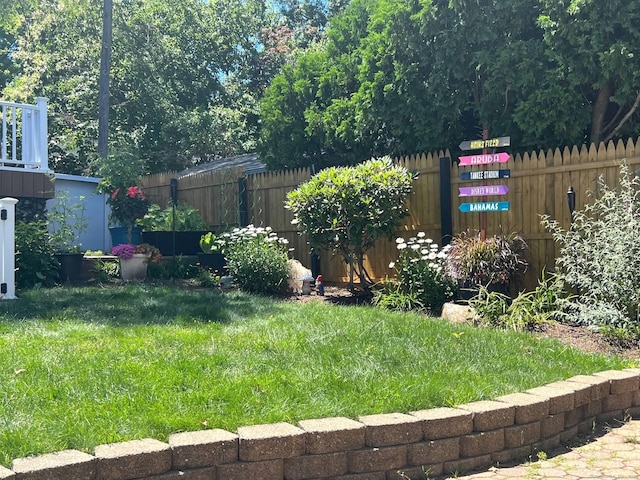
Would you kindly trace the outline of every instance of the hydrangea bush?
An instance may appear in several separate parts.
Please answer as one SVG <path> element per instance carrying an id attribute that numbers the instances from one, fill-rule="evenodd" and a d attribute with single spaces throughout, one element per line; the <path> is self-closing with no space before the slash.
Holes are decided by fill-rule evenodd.
<path id="1" fill-rule="evenodd" d="M 229 273 L 241 290 L 252 293 L 268 295 L 276 295 L 287 291 L 289 274 L 288 255 L 288 240 L 280 237 L 269 227 L 257 227 L 250 225 L 243 228 L 237 228 L 230 232 L 224 233 L 221 238 L 221 248 L 225 256 Z"/>
<path id="2" fill-rule="evenodd" d="M 401 237 L 396 239 L 396 246 L 399 252 L 398 261 L 390 263 L 389 268 L 395 269 L 396 275 L 395 281 L 387 282 L 382 290 L 376 294 L 374 301 L 377 305 L 395 309 L 405 310 L 422 309 L 433 315 L 440 315 L 444 303 L 454 298 L 456 290 L 456 284 L 445 274 L 445 267 L 449 245 L 441 248 L 431 239 L 426 237 L 425 232 L 419 232 L 416 237 L 412 237 L 407 240 Z"/>

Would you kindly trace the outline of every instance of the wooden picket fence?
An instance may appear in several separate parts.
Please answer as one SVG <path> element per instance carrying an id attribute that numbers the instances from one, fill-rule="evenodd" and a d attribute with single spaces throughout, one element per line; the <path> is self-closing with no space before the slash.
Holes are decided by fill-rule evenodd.
<path id="1" fill-rule="evenodd" d="M 597 194 L 598 178 L 602 177 L 611 188 L 619 185 L 619 166 L 625 161 L 634 173 L 640 176 L 640 139 L 597 145 L 568 147 L 516 155 L 500 168 L 510 168 L 510 178 L 499 180 L 487 180 L 486 185 L 507 185 L 510 191 L 498 200 L 510 202 L 510 211 L 487 213 L 487 234 L 519 232 L 528 242 L 529 267 L 520 287 L 533 288 L 544 269 L 552 270 L 559 247 L 541 225 L 540 217 L 545 214 L 560 221 L 566 229 L 570 223 L 566 193 L 571 185 L 575 191 L 577 210 L 590 202 L 589 195 Z M 294 249 L 293 255 L 306 265 L 310 267 L 310 250 L 305 236 L 301 236 L 291 224 L 292 214 L 283 207 L 287 193 L 313 176 L 309 167 L 293 170 L 246 175 L 240 169 L 203 173 L 182 177 L 172 172 L 145 177 L 142 184 L 152 201 L 164 205 L 170 197 L 170 178 L 179 178 L 179 199 L 197 208 L 214 231 L 223 231 L 238 225 L 243 220 L 258 226 L 270 226 L 282 236 L 288 238 Z M 440 179 L 440 157 L 451 157 L 449 150 L 397 158 L 397 163 L 418 174 L 408 204 L 409 214 L 396 236 L 407 238 L 422 231 L 437 242 L 441 242 Z M 458 197 L 458 187 L 476 185 L 483 182 L 466 182 L 459 179 L 461 171 L 481 170 L 480 166 L 460 167 L 453 160 L 450 175 L 453 233 L 480 229 L 480 213 L 461 213 L 457 207 L 463 202 Z M 394 273 L 387 266 L 398 257 L 395 242 L 384 239 L 379 241 L 366 257 L 366 268 L 373 278 L 382 279 Z M 348 281 L 348 272 L 343 260 L 322 253 L 319 267 L 327 282 L 343 283 Z"/>

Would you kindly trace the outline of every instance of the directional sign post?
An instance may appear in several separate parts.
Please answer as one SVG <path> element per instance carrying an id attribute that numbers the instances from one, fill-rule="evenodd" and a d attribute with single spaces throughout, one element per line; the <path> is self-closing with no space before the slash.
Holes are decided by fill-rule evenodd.
<path id="1" fill-rule="evenodd" d="M 481 149 L 488 148 L 494 148 L 510 146 L 510 137 L 500 137 L 496 138 L 483 140 L 476 140 L 464 141 L 459 144 L 459 148 L 464 151 L 469 150 Z"/>
<path id="2" fill-rule="evenodd" d="M 503 137 L 489 138 L 489 130 L 484 128 L 481 140 L 468 140 L 460 143 L 459 148 L 464 151 L 473 150 L 482 150 L 482 152 L 474 155 L 459 156 L 459 166 L 471 166 L 478 165 L 482 166 L 482 171 L 460 172 L 461 181 L 482 181 L 482 186 L 459 187 L 459 197 L 471 197 L 476 196 L 480 197 L 481 202 L 459 204 L 459 211 L 464 212 L 480 212 L 480 238 L 483 242 L 486 238 L 487 222 L 487 212 L 501 212 L 510 210 L 510 202 L 487 202 L 487 197 L 495 195 L 506 195 L 510 189 L 504 185 L 488 185 L 487 180 L 492 179 L 510 178 L 510 170 L 506 169 L 496 170 L 488 170 L 488 165 L 507 163 L 511 157 L 507 152 L 495 152 L 496 148 L 510 146 L 510 136 Z"/>
<path id="3" fill-rule="evenodd" d="M 477 155 L 463 156 L 459 157 L 460 162 L 459 164 L 460 166 L 481 165 L 488 165 L 496 163 L 505 163 L 509 161 L 510 155 L 505 152 L 500 153 L 490 154 L 481 154 Z"/>
<path id="4" fill-rule="evenodd" d="M 510 202 L 477 202 L 473 203 L 463 203 L 459 205 L 459 210 L 464 213 L 473 212 L 491 212 L 508 211 L 510 208 Z"/>
<path id="5" fill-rule="evenodd" d="M 505 185 L 482 185 L 484 186 L 464 187 L 459 187 L 459 197 L 481 196 L 502 195 L 506 195 L 510 189 Z"/>

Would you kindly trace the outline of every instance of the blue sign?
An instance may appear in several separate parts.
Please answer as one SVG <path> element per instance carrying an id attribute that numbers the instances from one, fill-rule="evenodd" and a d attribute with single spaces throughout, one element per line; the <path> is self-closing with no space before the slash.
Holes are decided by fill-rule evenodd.
<path id="1" fill-rule="evenodd" d="M 510 169 L 502 169 L 500 170 L 493 170 L 469 171 L 460 173 L 460 180 L 484 180 L 493 179 L 510 178 Z"/>
<path id="2" fill-rule="evenodd" d="M 510 202 L 505 201 L 503 202 L 485 202 L 463 203 L 459 205 L 459 210 L 464 213 L 473 212 L 489 212 L 510 211 Z"/>

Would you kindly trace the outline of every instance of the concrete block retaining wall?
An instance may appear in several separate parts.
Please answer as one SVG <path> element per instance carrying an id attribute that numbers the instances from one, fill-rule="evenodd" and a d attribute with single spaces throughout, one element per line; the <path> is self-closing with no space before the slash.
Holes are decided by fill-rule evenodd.
<path id="1" fill-rule="evenodd" d="M 412 412 L 361 416 L 357 421 L 346 418 L 330 418 L 299 421 L 297 426 L 286 423 L 240 427 L 237 433 L 216 429 L 173 434 L 166 443 L 157 440 L 147 439 L 97 446 L 92 454 L 72 450 L 13 460 L 11 471 L 0 466 L 0 480 L 126 480 L 130 479 L 179 480 L 367 480 L 424 479 L 427 471 L 430 478 L 445 474 L 486 468 L 493 464 L 525 458 L 539 451 L 548 451 L 577 435 L 591 430 L 595 424 L 640 415 L 640 368 L 578 376 L 489 401 L 478 401 L 452 408 L 441 408 Z"/>

